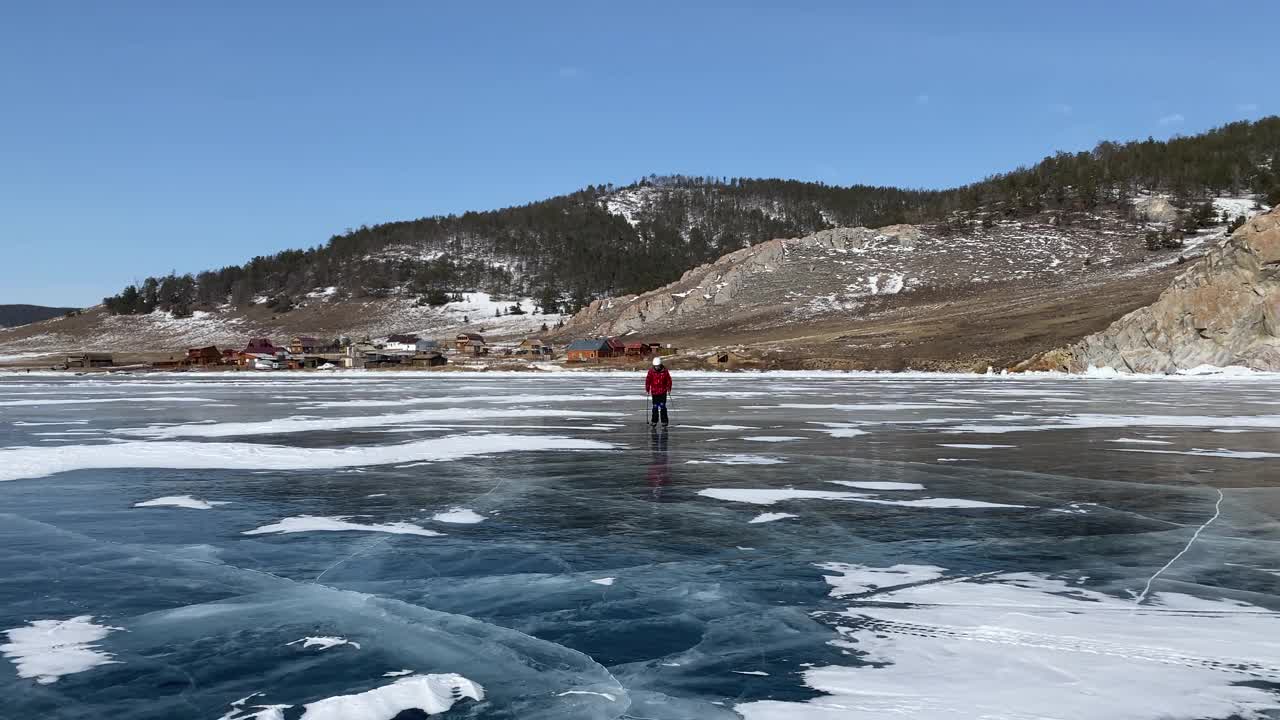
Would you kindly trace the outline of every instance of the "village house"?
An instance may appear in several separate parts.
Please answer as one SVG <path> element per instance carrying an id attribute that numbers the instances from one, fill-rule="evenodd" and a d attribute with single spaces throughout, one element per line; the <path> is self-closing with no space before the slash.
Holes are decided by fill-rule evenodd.
<path id="1" fill-rule="evenodd" d="M 629 358 L 642 358 L 662 354 L 662 343 L 633 342 L 625 344 L 625 355 Z"/>
<path id="2" fill-rule="evenodd" d="M 377 352 L 377 348 L 370 343 L 364 342 L 358 342 L 347 345 L 342 360 L 342 366 L 346 368 L 361 368 L 365 367 L 366 360 L 372 354 L 376 356 Z"/>
<path id="3" fill-rule="evenodd" d="M 336 353 L 338 348 L 336 344 L 331 340 L 324 340 L 307 336 L 293 337 L 290 343 L 289 351 L 296 355 Z"/>
<path id="4" fill-rule="evenodd" d="M 515 355 L 520 355 L 551 356 L 553 352 L 552 346 L 538 338 L 525 338 L 519 345 L 515 351 Z"/>
<path id="5" fill-rule="evenodd" d="M 456 351 L 460 353 L 478 355 L 482 353 L 474 348 L 483 348 L 486 344 L 484 337 L 476 333 L 461 333 L 456 336 L 455 343 Z"/>
<path id="6" fill-rule="evenodd" d="M 416 353 L 436 351 L 440 344 L 433 340 L 423 339 L 411 334 L 397 334 L 389 336 L 383 344 L 383 349 L 394 352 L 409 352 Z"/>
<path id="7" fill-rule="evenodd" d="M 409 364 L 415 367 L 425 367 L 429 368 L 443 366 L 448 362 L 444 355 L 438 352 L 420 353 L 410 358 Z"/>
<path id="8" fill-rule="evenodd" d="M 83 352 L 81 353 L 69 354 L 66 359 L 66 368 L 84 368 L 107 367 L 113 366 L 113 356 L 109 353 L 103 353 Z"/>
<path id="9" fill-rule="evenodd" d="M 209 346 L 201 348 L 192 348 L 187 350 L 186 365 L 196 367 L 216 366 L 221 364 L 223 359 L 223 355 L 216 346 Z"/>
<path id="10" fill-rule="evenodd" d="M 284 348 L 280 348 L 274 345 L 269 338 L 251 338 L 242 352 L 252 354 L 276 355 L 284 351 Z"/>
<path id="11" fill-rule="evenodd" d="M 597 362 L 601 360 L 621 356 L 625 351 L 625 347 L 616 338 L 598 338 L 594 339 L 583 339 L 572 342 L 566 349 L 566 358 L 568 362 Z"/>
<path id="12" fill-rule="evenodd" d="M 269 338 L 252 338 L 243 350 L 236 353 L 235 364 L 241 367 L 251 369 L 278 369 L 289 353 L 287 349 L 275 346 Z"/>

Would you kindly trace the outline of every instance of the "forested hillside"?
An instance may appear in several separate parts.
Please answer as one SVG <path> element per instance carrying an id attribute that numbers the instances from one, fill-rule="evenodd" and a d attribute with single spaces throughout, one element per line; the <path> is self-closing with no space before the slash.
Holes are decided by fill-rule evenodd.
<path id="1" fill-rule="evenodd" d="M 966 210 L 1008 216 L 1054 211 L 1068 214 L 1108 205 L 1127 209 L 1139 193 L 1167 193 L 1176 205 L 1190 210 L 1199 198 L 1213 194 L 1255 193 L 1273 206 L 1280 201 L 1280 117 L 1239 122 L 1193 137 L 1100 144 L 1090 152 L 1059 153 L 1036 164 L 951 190 L 918 190 L 865 186 L 840 187 L 789 180 L 653 176 L 624 187 L 598 186 L 518 207 L 380 224 L 333 237 L 323 246 L 255 258 L 247 263 L 192 275 L 151 278 L 103 301 L 116 314 L 148 313 L 159 308 L 182 317 L 203 306 L 268 304 L 276 314 L 287 312 L 309 292 L 330 287 L 333 294 L 364 298 L 408 293 L 422 304 L 440 305 L 464 291 L 485 291 L 499 297 L 533 296 L 544 309 L 578 310 L 594 298 L 647 290 L 677 279 L 683 272 L 733 250 L 773 238 L 801 236 L 830 227 L 942 221 Z"/>
<path id="2" fill-rule="evenodd" d="M 0 305 L 0 327 L 14 327 L 41 321 L 64 315 L 70 312 L 75 312 L 76 308 L 54 307 L 20 304 L 11 304 L 9 305 Z"/>

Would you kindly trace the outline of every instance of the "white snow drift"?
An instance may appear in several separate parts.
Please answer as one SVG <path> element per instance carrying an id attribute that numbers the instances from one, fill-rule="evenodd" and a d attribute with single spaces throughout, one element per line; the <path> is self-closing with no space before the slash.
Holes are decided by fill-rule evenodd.
<path id="1" fill-rule="evenodd" d="M 101 665 L 116 663 L 112 655 L 93 645 L 120 628 L 94 624 L 92 616 L 85 615 L 63 620 L 48 619 L 32 621 L 28 626 L 7 630 L 10 642 L 0 645 L 0 653 L 15 664 L 18 676 L 22 678 L 34 678 L 39 684 L 52 684 L 65 675 L 83 672 Z"/>
<path id="2" fill-rule="evenodd" d="M 247 443 L 225 443 L 186 441 L 125 442 L 103 445 L 74 445 L 59 447 L 55 453 L 47 448 L 25 447 L 0 449 L 0 481 L 40 477 L 62 472 L 86 469 L 139 468 L 269 470 L 282 471 L 312 469 L 328 469 L 427 461 L 441 461 L 506 452 L 558 450 L 608 450 L 616 446 L 605 442 L 556 436 L 486 434 L 482 435 L 455 435 L 400 444 L 338 448 L 307 448 Z"/>

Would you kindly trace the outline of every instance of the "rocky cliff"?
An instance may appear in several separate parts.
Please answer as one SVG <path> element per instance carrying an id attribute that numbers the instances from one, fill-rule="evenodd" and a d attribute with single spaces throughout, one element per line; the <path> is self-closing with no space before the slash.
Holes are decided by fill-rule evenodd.
<path id="1" fill-rule="evenodd" d="M 1064 350 L 1050 352 L 1031 365 L 1063 368 L 1078 371 L 1094 366 L 1148 373 L 1167 373 L 1205 365 L 1220 366 L 1238 365 L 1260 370 L 1280 370 L 1280 208 L 1248 221 L 1172 282 L 1155 303 L 1125 315 L 1107 328 Z"/>
<path id="2" fill-rule="evenodd" d="M 566 329 L 567 333 L 614 335 L 650 330 L 657 326 L 667 327 L 680 319 L 709 313 L 715 317 L 717 306 L 725 307 L 735 302 L 756 276 L 776 272 L 791 257 L 810 252 L 861 253 L 874 247 L 909 248 L 922 237 L 921 231 L 912 225 L 894 225 L 872 230 L 864 227 L 824 230 L 800 239 L 775 239 L 727 254 L 712 262 L 687 271 L 677 282 L 651 292 L 595 301 L 573 318 Z"/>

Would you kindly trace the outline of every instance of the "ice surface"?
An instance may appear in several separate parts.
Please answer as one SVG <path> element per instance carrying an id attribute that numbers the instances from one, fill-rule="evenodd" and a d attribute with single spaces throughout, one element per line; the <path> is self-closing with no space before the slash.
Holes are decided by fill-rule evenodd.
<path id="1" fill-rule="evenodd" d="M 426 461 L 443 461 L 506 452 L 569 450 L 608 450 L 616 446 L 604 442 L 555 436 L 487 434 L 482 436 L 458 435 L 393 445 L 357 446 L 342 448 L 311 448 L 243 443 L 221 443 L 184 441 L 162 442 L 125 442 L 107 445 L 74 445 L 59 447 L 56 451 L 27 447 L 0 449 L 0 481 L 39 477 L 76 470 L 114 468 L 136 468 L 278 470 L 327 469 Z"/>
<path id="2" fill-rule="evenodd" d="M 393 680 L 454 673 L 484 688 L 483 700 L 459 697 L 443 715 L 501 720 L 734 719 L 733 706 L 749 717 L 900 718 L 1258 720 L 1280 716 L 1280 494 L 1271 457 L 1236 457 L 1241 453 L 1280 454 L 1278 375 L 1126 376 L 677 372 L 676 426 L 658 435 L 641 426 L 638 400 L 531 400 L 550 397 L 638 398 L 641 373 L 335 373 L 0 376 L 0 400 L 189 396 L 213 401 L 0 406 L 0 477 L 43 479 L 0 483 L 0 628 L 24 629 L 42 617 L 126 628 L 83 644 L 113 661 L 45 685 L 20 674 L 8 647 L 0 664 L 1 715 L 58 720 L 86 717 L 296 720 L 326 701 L 338 713 L 424 716 L 403 706 Z M 46 436 L 40 423 L 75 423 L 98 431 L 90 435 Z M 947 463 L 941 444 L 1018 446 L 962 450 Z M 1020 437 L 974 431 L 987 426 L 1033 430 Z M 802 438 L 766 448 L 746 436 Z M 186 510 L 186 499 L 218 505 L 215 512 Z M 176 498 L 183 504 L 134 509 L 136 503 Z M 456 515 L 486 522 L 452 526 L 438 516 Z M 465 417 L 470 410 L 499 411 L 501 418 Z M 571 415 L 512 415 L 551 408 Z"/>
<path id="3" fill-rule="evenodd" d="M 121 434 L 158 439 L 193 437 L 207 438 L 318 432 L 398 425 L 406 425 L 437 420 L 470 420 L 509 417 L 531 418 L 540 417 L 617 417 L 617 413 L 612 412 L 523 408 L 493 409 L 449 408 L 445 409 L 366 416 L 316 418 L 294 417 L 257 422 L 232 422 L 212 424 L 196 424 L 125 429 L 117 431 Z"/>
<path id="4" fill-rule="evenodd" d="M 924 485 L 919 483 L 910 483 L 886 481 L 852 481 L 834 480 L 829 482 L 838 485 L 860 489 L 889 491 L 898 490 L 905 491 L 926 489 Z"/>
<path id="5" fill-rule="evenodd" d="M 406 522 L 396 522 L 380 524 L 366 524 L 350 522 L 346 517 L 318 517 L 305 515 L 286 518 L 274 523 L 243 532 L 244 535 L 277 534 L 284 534 L 314 532 L 342 532 L 353 531 L 436 537 L 443 534 Z"/>
<path id="6" fill-rule="evenodd" d="M 995 434 L 1017 432 L 1100 428 L 1155 427 L 1197 427 L 1214 428 L 1224 426 L 1267 428 L 1280 428 L 1280 415 L 1235 416 L 1119 415 L 1083 414 L 1079 415 L 1054 417 L 1042 424 L 1011 425 L 1007 424 L 970 424 L 953 426 L 947 429 L 958 432 Z"/>
<path id="7" fill-rule="evenodd" d="M 866 494 L 830 491 L 783 489 L 710 488 L 699 491 L 699 495 L 727 501 L 766 505 L 772 505 L 781 501 L 802 499 L 843 501 L 917 508 L 942 508 L 965 509 L 1000 508 L 1026 508 L 1031 506 L 954 498 L 930 498 L 906 500 L 879 499 Z"/>
<path id="8" fill-rule="evenodd" d="M 1146 449 L 1126 448 L 1117 448 L 1113 451 L 1123 452 L 1157 454 L 1187 455 L 1192 456 L 1244 459 L 1263 459 L 1280 458 L 1280 453 L 1274 453 L 1262 451 L 1246 451 L 1232 450 L 1221 448 L 1213 450 L 1201 449 L 1196 449 L 1185 451 Z"/>
<path id="9" fill-rule="evenodd" d="M 773 443 L 786 442 L 806 439 L 798 436 L 746 436 L 741 439 L 748 441 Z"/>
<path id="10" fill-rule="evenodd" d="M 153 402 L 166 403 L 210 403 L 215 401 L 205 398 L 182 396 L 146 396 L 142 397 L 87 398 L 69 399 L 57 399 L 43 398 L 12 400 L 0 400 L 0 407 L 44 406 L 119 403 L 149 403 Z"/>
<path id="11" fill-rule="evenodd" d="M 694 460 L 688 460 L 685 464 L 710 464 L 733 465 L 771 465 L 782 464 L 786 461 L 779 458 L 748 454 L 728 454 L 714 456 L 708 459 Z"/>
<path id="12" fill-rule="evenodd" d="M 905 507 L 926 508 L 976 509 L 991 508 L 1028 508 L 1033 507 L 1027 505 L 999 503 L 975 500 L 954 498 L 930 498 L 907 500 L 891 500 L 866 498 L 857 500 L 857 502 Z"/>
<path id="13" fill-rule="evenodd" d="M 26 626 L 8 630 L 9 643 L 0 644 L 0 654 L 15 664 L 19 678 L 34 678 L 39 684 L 51 684 L 66 675 L 84 672 L 98 666 L 117 662 L 111 654 L 99 648 L 94 644 L 121 628 L 95 624 L 92 616 L 84 615 L 64 620 L 45 619 L 33 621 Z"/>
<path id="14" fill-rule="evenodd" d="M 166 496 L 136 503 L 132 507 L 173 507 L 203 510 L 209 510 L 216 506 L 230 504 L 228 501 L 208 501 L 195 498 L 189 495 L 180 496 Z"/>
<path id="15" fill-rule="evenodd" d="M 616 700 L 616 698 L 613 694 L 589 691 L 575 690 L 570 690 L 559 693 L 557 696 L 562 697 L 576 695 L 585 695 L 602 697 L 612 702 Z"/>
<path id="16" fill-rule="evenodd" d="M 486 517 L 468 508 L 454 507 L 447 511 L 437 513 L 432 516 L 433 521 L 455 524 L 473 524 L 483 522 Z"/>

